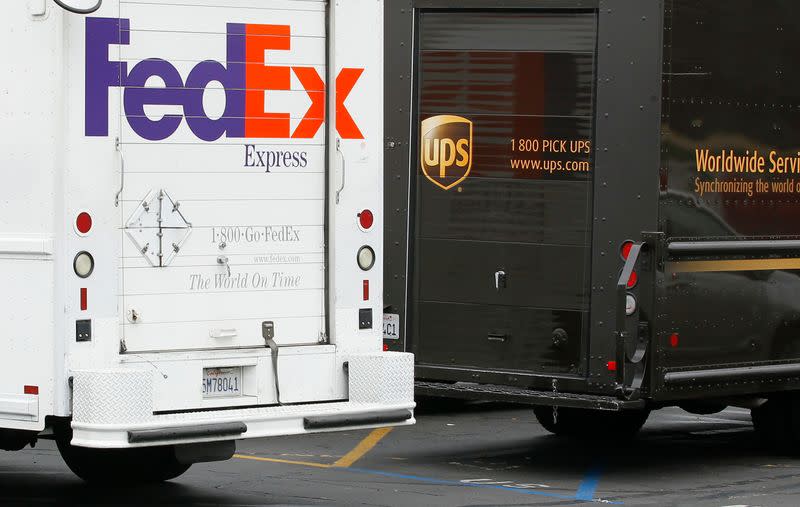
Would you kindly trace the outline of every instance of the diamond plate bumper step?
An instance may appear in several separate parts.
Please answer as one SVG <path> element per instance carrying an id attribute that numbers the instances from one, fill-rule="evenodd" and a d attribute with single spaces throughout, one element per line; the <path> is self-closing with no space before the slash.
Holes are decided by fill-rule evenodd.
<path id="1" fill-rule="evenodd" d="M 643 400 L 630 401 L 622 400 L 612 396 L 602 396 L 585 394 L 557 393 L 550 391 L 538 391 L 509 386 L 460 382 L 454 383 L 447 383 L 424 381 L 415 381 L 415 395 L 447 397 L 477 400 L 507 402 L 536 405 L 567 407 L 612 411 L 643 408 L 645 404 Z"/>

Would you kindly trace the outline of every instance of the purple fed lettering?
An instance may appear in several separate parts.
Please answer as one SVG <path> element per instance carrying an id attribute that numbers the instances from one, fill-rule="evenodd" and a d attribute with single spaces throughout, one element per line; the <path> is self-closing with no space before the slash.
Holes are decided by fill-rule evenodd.
<path id="1" fill-rule="evenodd" d="M 172 64 L 162 59 L 150 58 L 140 62 L 132 68 L 125 82 L 124 105 L 125 114 L 132 129 L 144 139 L 156 141 L 168 138 L 176 131 L 182 120 L 183 115 L 166 114 L 157 120 L 152 120 L 145 115 L 144 105 L 172 105 L 183 106 L 185 99 L 185 90 L 182 79 L 177 69 Z M 147 80 L 154 76 L 161 77 L 166 87 L 145 87 Z"/>
<path id="2" fill-rule="evenodd" d="M 245 138 L 246 40 L 246 24 L 227 23 L 227 56 L 225 64 L 212 60 L 204 60 L 192 68 L 184 83 L 180 74 L 173 64 L 160 58 L 147 58 L 129 69 L 125 62 L 109 61 L 108 54 L 110 44 L 130 44 L 130 24 L 128 19 L 106 18 L 86 18 L 86 124 L 85 131 L 87 136 L 108 136 L 108 87 L 124 87 L 123 96 L 124 113 L 132 130 L 145 140 L 158 141 L 170 137 L 179 127 L 184 116 L 191 131 L 199 138 L 206 141 L 214 141 L 225 135 L 232 138 Z M 216 119 L 209 118 L 204 109 L 203 98 L 205 90 L 212 81 L 220 82 L 225 91 L 225 106 L 222 116 Z M 157 119 L 151 119 L 145 112 L 145 105 L 180 106 L 183 114 L 165 114 Z M 163 80 L 164 86 L 156 87 L 146 85 L 151 76 Z"/>
<path id="3" fill-rule="evenodd" d="M 108 136 L 108 87 L 122 87 L 127 73 L 127 66 L 125 62 L 109 61 L 108 54 L 110 45 L 115 44 L 129 45 L 130 28 L 128 19 L 110 18 L 87 18 L 85 28 L 86 43 L 85 48 L 85 77 L 86 81 L 85 92 L 85 136 Z"/>

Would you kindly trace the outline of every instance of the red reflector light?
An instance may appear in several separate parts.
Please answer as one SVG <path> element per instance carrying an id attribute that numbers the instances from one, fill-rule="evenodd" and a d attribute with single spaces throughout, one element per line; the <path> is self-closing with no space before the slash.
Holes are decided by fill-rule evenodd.
<path id="1" fill-rule="evenodd" d="M 624 260 L 628 260 L 627 259 L 630 253 L 630 251 L 633 245 L 633 241 L 627 241 L 622 244 L 620 251 L 621 255 Z"/>
<path id="2" fill-rule="evenodd" d="M 389 349 L 389 348 L 388 344 L 383 344 L 383 351 L 388 351 Z"/>
<path id="3" fill-rule="evenodd" d="M 634 288 L 637 285 L 638 281 L 638 275 L 636 271 L 632 271 L 628 281 L 627 284 L 627 288 L 630 289 Z"/>
<path id="4" fill-rule="evenodd" d="M 610 371 L 616 371 L 617 369 L 617 362 L 615 361 L 609 361 L 607 364 L 607 369 Z"/>
<path id="5" fill-rule="evenodd" d="M 670 346 L 674 348 L 678 346 L 679 344 L 679 334 L 677 333 L 672 333 L 669 340 L 670 342 Z"/>
<path id="6" fill-rule="evenodd" d="M 87 234 L 90 232 L 92 225 L 92 219 L 88 212 L 82 212 L 77 216 L 75 224 L 77 231 L 81 234 Z"/>
<path id="7" fill-rule="evenodd" d="M 369 280 L 364 280 L 363 283 L 363 300 L 368 302 L 369 298 Z"/>
<path id="8" fill-rule="evenodd" d="M 373 226 L 374 222 L 374 217 L 373 213 L 369 210 L 365 209 L 358 214 L 359 222 L 360 227 L 365 230 L 369 229 Z"/>
<path id="9" fill-rule="evenodd" d="M 39 390 L 38 386 L 37 386 L 28 385 L 24 386 L 24 394 L 31 395 L 37 395 L 39 394 Z"/>
<path id="10" fill-rule="evenodd" d="M 88 306 L 88 303 L 87 288 L 81 288 L 80 291 L 80 307 L 81 311 L 86 311 Z"/>

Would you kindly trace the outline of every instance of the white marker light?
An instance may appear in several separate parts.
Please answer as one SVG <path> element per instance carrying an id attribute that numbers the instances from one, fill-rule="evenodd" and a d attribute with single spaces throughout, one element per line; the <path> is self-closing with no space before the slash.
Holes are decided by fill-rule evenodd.
<path id="1" fill-rule="evenodd" d="M 76 255 L 73 265 L 75 273 L 81 278 L 87 278 L 92 274 L 94 267 L 94 261 L 92 255 L 84 251 Z"/>
<path id="2" fill-rule="evenodd" d="M 633 315 L 637 309 L 637 302 L 635 298 L 632 294 L 626 294 L 626 315 L 629 316 Z"/>
<path id="3" fill-rule="evenodd" d="M 365 271 L 370 270 L 373 266 L 375 262 L 375 255 L 374 251 L 371 247 L 367 246 L 362 246 L 359 250 L 357 256 L 357 261 L 360 268 Z"/>

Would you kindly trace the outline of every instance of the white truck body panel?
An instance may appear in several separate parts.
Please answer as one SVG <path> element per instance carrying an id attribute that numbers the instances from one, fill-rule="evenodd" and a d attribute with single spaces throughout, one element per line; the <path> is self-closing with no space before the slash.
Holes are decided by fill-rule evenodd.
<path id="1" fill-rule="evenodd" d="M 357 421 L 342 428 L 381 425 L 381 414 L 392 414 L 392 424 L 413 424 L 413 363 L 409 355 L 383 352 L 379 317 L 382 313 L 382 165 L 383 109 L 382 1 L 344 0 L 329 3 L 313 0 L 105 0 L 100 10 L 88 16 L 69 14 L 48 1 L 11 2 L 0 24 L 0 43 L 12 50 L 0 70 L 0 164 L 10 172 L 0 194 L 0 286 L 0 320 L 4 325 L 3 366 L 0 370 L 0 428 L 42 430 L 47 416 L 73 417 L 74 444 L 92 447 L 125 447 L 222 439 L 221 435 L 184 432 L 174 439 L 131 441 L 130 432 L 196 427 L 232 420 L 248 425 L 239 438 L 309 432 L 307 417 Z M 203 396 L 205 369 L 233 368 L 238 374 L 236 395 Z M 77 277 L 72 260 L 83 250 L 92 254 L 96 266 L 88 278 Z M 356 263 L 356 252 L 366 244 L 376 253 L 375 268 L 363 272 Z M 261 332 L 264 321 L 274 322 L 277 366 Z M 376 214 L 375 224 L 366 232 L 358 226 L 358 213 L 365 208 Z M 92 216 L 92 229 L 84 235 L 76 227 L 76 217 L 84 211 Z M 91 340 L 78 341 L 78 321 L 90 321 Z M 373 326 L 361 330 L 359 311 L 372 310 Z M 397 410 L 408 410 L 408 418 L 396 418 Z"/>

